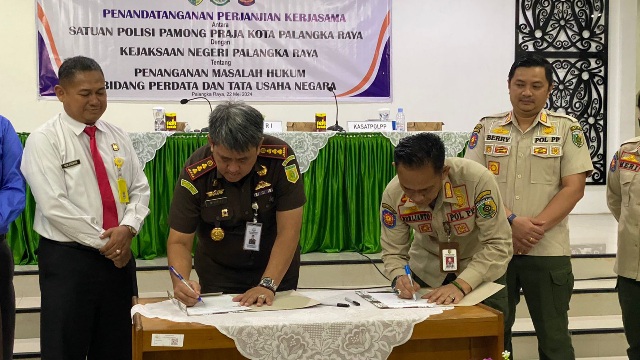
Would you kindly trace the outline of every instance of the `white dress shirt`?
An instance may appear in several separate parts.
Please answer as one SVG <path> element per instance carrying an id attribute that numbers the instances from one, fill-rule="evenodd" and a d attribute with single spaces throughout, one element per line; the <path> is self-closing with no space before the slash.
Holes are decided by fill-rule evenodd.
<path id="1" fill-rule="evenodd" d="M 36 208 L 33 229 L 43 237 L 60 242 L 76 242 L 95 248 L 102 248 L 109 240 L 98 238 L 104 231 L 102 202 L 90 150 L 89 137 L 83 132 L 86 125 L 71 118 L 64 112 L 59 114 L 31 133 L 26 142 L 21 169 L 36 200 Z M 125 131 L 99 119 L 95 124 L 98 130 L 96 134 L 97 145 L 106 168 L 118 212 L 118 221 L 120 225 L 128 225 L 139 231 L 145 217 L 150 213 L 148 208 L 150 193 L 149 184 L 139 162 L 129 136 Z M 115 157 L 125 160 L 120 171 L 126 182 L 129 194 L 129 204 L 120 203 L 117 187 L 118 170 L 114 162 Z"/>

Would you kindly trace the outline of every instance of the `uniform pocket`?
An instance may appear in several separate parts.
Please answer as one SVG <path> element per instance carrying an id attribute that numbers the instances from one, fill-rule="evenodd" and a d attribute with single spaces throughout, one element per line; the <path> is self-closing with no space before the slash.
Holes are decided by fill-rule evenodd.
<path id="1" fill-rule="evenodd" d="M 502 183 L 507 182 L 507 171 L 509 163 L 509 158 L 508 154 L 503 156 L 486 156 L 487 161 L 486 166 L 495 176 L 497 182 Z"/>
<path id="2" fill-rule="evenodd" d="M 540 184 L 556 184 L 560 182 L 560 163 L 559 165 L 560 157 L 549 157 L 536 154 L 532 154 L 531 161 L 531 183 Z"/>
<path id="3" fill-rule="evenodd" d="M 628 207 L 631 199 L 631 188 L 633 181 L 633 179 L 636 173 L 628 171 L 620 171 L 621 194 L 621 202 L 623 207 Z"/>
<path id="4" fill-rule="evenodd" d="M 569 309 L 569 304 L 574 284 L 574 276 L 571 267 L 559 270 L 551 271 L 550 274 L 552 282 L 552 293 L 556 311 L 560 314 L 566 313 Z"/>

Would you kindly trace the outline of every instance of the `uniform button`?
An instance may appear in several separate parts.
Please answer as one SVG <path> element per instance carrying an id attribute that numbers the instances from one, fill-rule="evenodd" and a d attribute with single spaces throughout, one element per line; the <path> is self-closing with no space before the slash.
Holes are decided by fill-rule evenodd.
<path id="1" fill-rule="evenodd" d="M 518 153 L 519 157 L 523 157 L 523 153 L 519 153 L 519 155 Z"/>
<path id="2" fill-rule="evenodd" d="M 515 196 L 515 199 L 518 200 L 520 199 L 520 196 Z"/>
<path id="3" fill-rule="evenodd" d="M 521 179 L 520 178 L 522 177 L 521 174 L 517 174 L 517 178 Z"/>

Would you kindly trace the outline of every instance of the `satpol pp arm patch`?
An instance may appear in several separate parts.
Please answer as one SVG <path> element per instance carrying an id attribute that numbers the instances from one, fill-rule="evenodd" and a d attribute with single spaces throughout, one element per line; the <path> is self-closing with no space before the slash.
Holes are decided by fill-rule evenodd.
<path id="1" fill-rule="evenodd" d="M 478 215 L 483 218 L 494 218 L 497 213 L 497 206 L 492 196 L 490 190 L 485 190 L 478 195 L 475 200 L 475 204 Z"/>

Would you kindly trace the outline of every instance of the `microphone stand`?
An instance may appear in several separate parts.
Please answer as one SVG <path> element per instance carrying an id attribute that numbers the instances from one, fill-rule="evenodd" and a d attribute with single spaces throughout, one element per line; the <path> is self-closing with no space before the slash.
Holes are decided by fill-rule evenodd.
<path id="1" fill-rule="evenodd" d="M 332 131 L 341 132 L 345 132 L 344 128 L 338 125 L 338 108 L 337 97 L 335 93 L 335 88 L 332 84 L 328 87 L 328 91 L 329 91 L 333 94 L 335 102 L 336 108 L 336 117 L 335 124 L 327 128 L 327 130 Z"/>
<path id="2" fill-rule="evenodd" d="M 206 100 L 210 107 L 210 112 L 212 112 L 213 111 L 211 102 L 207 98 L 202 96 L 197 96 L 199 97 L 196 97 L 188 99 L 181 99 L 180 102 L 182 104 L 186 104 L 190 101 L 196 99 L 202 99 Z"/>

